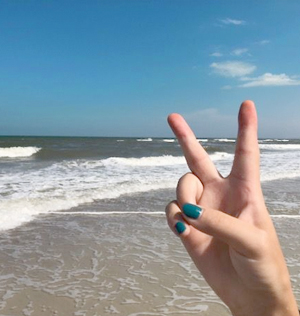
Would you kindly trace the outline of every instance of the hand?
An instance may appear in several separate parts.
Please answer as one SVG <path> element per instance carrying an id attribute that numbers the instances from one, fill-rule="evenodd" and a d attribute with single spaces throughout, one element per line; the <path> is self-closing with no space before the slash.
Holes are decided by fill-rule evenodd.
<path id="1" fill-rule="evenodd" d="M 257 139 L 257 117 L 254 103 L 246 100 L 241 106 L 239 114 L 239 128 L 234 161 L 230 175 L 226 179 L 220 175 L 206 152 L 198 142 L 190 128 L 181 116 L 177 114 L 170 115 L 168 121 L 182 148 L 188 165 L 192 172 L 185 175 L 180 179 L 177 188 L 177 200 L 170 203 L 166 208 L 166 212 L 169 226 L 176 234 L 180 233 L 180 237 L 191 258 L 210 286 L 229 308 L 234 316 L 294 316 L 299 315 L 295 299 L 291 287 L 289 274 L 273 224 L 265 205 L 260 183 L 259 158 L 259 149 Z"/>

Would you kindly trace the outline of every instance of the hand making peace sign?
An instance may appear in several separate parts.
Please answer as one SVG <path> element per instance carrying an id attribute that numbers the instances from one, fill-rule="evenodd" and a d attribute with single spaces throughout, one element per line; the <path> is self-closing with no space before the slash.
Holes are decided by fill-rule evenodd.
<path id="1" fill-rule="evenodd" d="M 240 106 L 239 119 L 239 127 L 234 160 L 231 172 L 228 177 L 224 178 L 220 175 L 206 152 L 199 143 L 184 119 L 179 114 L 171 114 L 168 119 L 170 125 L 180 144 L 191 172 L 183 176 L 179 181 L 177 188 L 177 200 L 170 203 L 166 208 L 167 217 L 170 228 L 179 235 L 184 245 L 197 267 L 208 283 L 216 293 L 228 306 L 234 316 L 298 316 L 298 311 L 291 287 L 289 274 L 273 224 L 265 205 L 260 183 L 259 156 L 259 150 L 257 138 L 257 117 L 254 102 L 246 101 Z"/>

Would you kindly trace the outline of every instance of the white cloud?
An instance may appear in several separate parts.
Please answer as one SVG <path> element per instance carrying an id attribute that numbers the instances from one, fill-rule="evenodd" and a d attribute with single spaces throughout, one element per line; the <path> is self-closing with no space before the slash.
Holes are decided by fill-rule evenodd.
<path id="1" fill-rule="evenodd" d="M 246 23 L 246 22 L 242 20 L 239 20 L 227 18 L 226 19 L 222 19 L 221 21 L 223 24 L 230 25 L 245 25 Z"/>
<path id="2" fill-rule="evenodd" d="M 238 87 L 247 87 L 268 86 L 291 86 L 300 85 L 300 80 L 298 80 L 285 74 L 279 74 L 279 75 L 268 73 L 266 73 L 261 76 L 253 78 L 245 77 L 246 78 L 241 78 L 242 81 L 248 81 Z"/>
<path id="3" fill-rule="evenodd" d="M 222 76 L 227 77 L 243 77 L 252 73 L 256 70 L 256 66 L 249 63 L 242 62 L 238 61 L 226 61 L 224 62 L 217 63 L 213 63 L 209 66 L 214 70 L 214 72 Z"/>
<path id="4" fill-rule="evenodd" d="M 270 40 L 262 40 L 257 43 L 260 45 L 266 45 L 270 43 Z"/>
<path id="5" fill-rule="evenodd" d="M 215 57 L 222 57 L 223 55 L 223 54 L 219 52 L 215 52 L 215 53 L 210 54 L 210 56 Z"/>
<path id="6" fill-rule="evenodd" d="M 236 56 L 240 56 L 248 52 L 249 50 L 246 48 L 238 48 L 240 49 L 236 49 L 231 52 L 231 55 Z"/>
<path id="7" fill-rule="evenodd" d="M 233 88 L 229 85 L 226 85 L 221 88 L 223 90 L 230 90 Z"/>

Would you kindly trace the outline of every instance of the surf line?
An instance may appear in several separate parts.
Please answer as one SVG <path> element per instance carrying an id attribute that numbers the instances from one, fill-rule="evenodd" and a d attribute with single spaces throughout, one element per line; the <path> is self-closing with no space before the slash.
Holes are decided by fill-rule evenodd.
<path id="1" fill-rule="evenodd" d="M 46 214 L 68 215 L 136 215 L 140 214 L 145 215 L 165 215 L 165 212 L 159 211 L 148 212 L 144 211 L 108 211 L 102 212 L 94 211 L 96 212 L 88 211 L 81 211 L 77 212 L 71 211 L 53 211 Z M 300 215 L 270 215 L 272 219 L 273 218 L 300 218 Z"/>
<path id="2" fill-rule="evenodd" d="M 271 215 L 272 218 L 300 218 L 300 215 Z"/>
<path id="3" fill-rule="evenodd" d="M 81 211 L 77 212 L 67 211 L 55 211 L 51 212 L 46 213 L 48 214 L 71 215 L 119 215 L 130 214 L 135 215 L 139 214 L 152 215 L 165 215 L 165 212 L 159 211 L 150 212 L 142 211 L 138 211 L 134 212 L 130 211 L 111 211 L 101 212 L 95 211 L 97 212 Z"/>

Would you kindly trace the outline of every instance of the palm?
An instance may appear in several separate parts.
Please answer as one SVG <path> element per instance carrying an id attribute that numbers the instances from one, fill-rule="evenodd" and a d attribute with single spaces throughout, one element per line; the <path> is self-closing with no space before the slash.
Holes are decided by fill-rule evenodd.
<path id="1" fill-rule="evenodd" d="M 189 252 L 196 265 L 202 273 L 205 278 L 219 296 L 226 302 L 224 295 L 229 294 L 230 290 L 229 283 L 231 288 L 236 290 L 239 286 L 239 291 L 244 290 L 240 286 L 239 278 L 245 276 L 245 271 L 240 275 L 239 270 L 244 270 L 245 258 L 225 243 L 195 229 L 195 233 L 199 243 L 198 247 Z M 219 179 L 219 181 L 213 182 L 204 189 L 200 198 L 197 202 L 198 205 L 207 205 L 212 208 L 225 211 L 230 214 L 241 219 L 245 218 L 245 220 L 251 215 L 245 208 L 249 201 L 244 198 L 246 190 L 240 180 L 229 178 L 225 179 Z M 222 293 L 222 289 L 226 289 L 226 293 Z"/>

